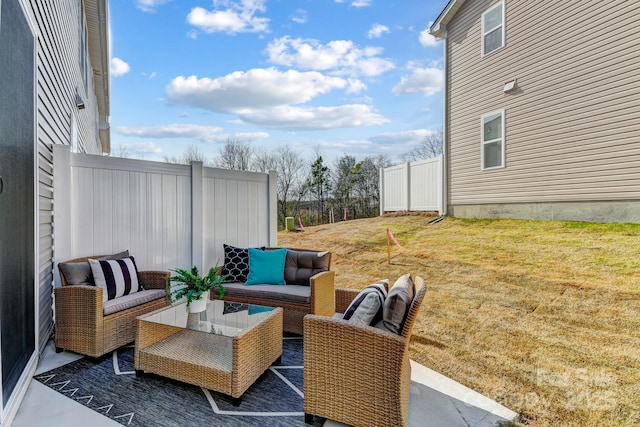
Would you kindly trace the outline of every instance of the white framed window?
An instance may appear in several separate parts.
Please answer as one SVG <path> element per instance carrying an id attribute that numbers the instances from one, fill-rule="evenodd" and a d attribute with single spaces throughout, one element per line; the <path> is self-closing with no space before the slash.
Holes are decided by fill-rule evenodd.
<path id="1" fill-rule="evenodd" d="M 505 43 L 505 12 L 504 1 L 503 1 L 491 7 L 482 14 L 482 56 L 487 55 L 498 49 L 503 47 Z"/>
<path id="2" fill-rule="evenodd" d="M 499 168 L 503 168 L 505 164 L 505 109 L 481 115 L 481 170 L 487 170 Z"/>

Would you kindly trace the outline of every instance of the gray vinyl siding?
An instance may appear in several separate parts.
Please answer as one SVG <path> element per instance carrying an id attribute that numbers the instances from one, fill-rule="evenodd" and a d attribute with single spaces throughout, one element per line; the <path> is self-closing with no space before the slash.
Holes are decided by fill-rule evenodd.
<path id="1" fill-rule="evenodd" d="M 640 200 L 640 39 L 637 35 L 637 21 L 640 16 L 640 3 L 620 0 L 605 2 L 572 0 L 561 2 L 546 0 L 531 2 L 506 0 L 506 43 L 504 47 L 483 58 L 481 54 L 481 14 L 498 1 L 492 0 L 465 1 L 447 27 L 447 108 L 449 205 L 569 201 Z M 505 168 L 481 171 L 481 115 L 501 109 L 505 109 Z M 518 89 L 511 93 L 503 94 L 503 84 L 517 77 Z"/>
<path id="2" fill-rule="evenodd" d="M 97 128 L 97 110 L 94 92 L 91 80 L 85 87 L 80 60 L 80 17 L 81 11 L 80 0 L 57 0 L 53 2 L 45 2 L 38 0 L 29 0 L 31 17 L 37 28 L 37 187 L 38 209 L 37 239 L 38 247 L 37 263 L 39 328 L 39 347 L 41 352 L 53 329 L 52 289 L 53 283 L 54 233 L 53 214 L 53 162 L 52 145 L 57 144 L 70 144 L 71 132 L 71 114 L 75 115 L 78 128 L 78 146 L 80 150 L 96 154 L 102 153 Z M 85 110 L 77 110 L 75 103 L 76 88 L 85 101 L 86 106 Z M 89 80 L 92 74 L 89 64 Z M 89 61 L 88 52 L 84 57 Z"/>

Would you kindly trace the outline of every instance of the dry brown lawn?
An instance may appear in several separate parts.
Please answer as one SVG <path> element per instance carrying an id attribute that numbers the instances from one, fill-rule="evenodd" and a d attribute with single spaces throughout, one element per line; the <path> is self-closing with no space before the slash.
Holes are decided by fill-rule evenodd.
<path id="1" fill-rule="evenodd" d="M 492 398 L 520 414 L 519 423 L 535 426 L 628 426 L 640 424 L 640 225 L 507 220 L 465 220 L 450 218 L 429 226 L 429 217 L 399 216 L 357 220 L 306 228 L 304 232 L 279 232 L 279 246 L 332 250 L 332 269 L 336 271 L 336 286 L 360 289 L 380 278 L 394 279 L 407 272 L 424 277 L 428 286 L 426 301 L 413 331 L 410 351 L 412 359 Z M 392 246 L 392 265 L 387 262 L 386 228 L 391 230 L 403 246 Z"/>

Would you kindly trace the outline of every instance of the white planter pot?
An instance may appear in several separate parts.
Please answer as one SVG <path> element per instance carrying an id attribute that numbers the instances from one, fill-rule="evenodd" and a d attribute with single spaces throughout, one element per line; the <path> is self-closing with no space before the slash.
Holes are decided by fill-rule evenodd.
<path id="1" fill-rule="evenodd" d="M 208 299 L 207 293 L 205 293 L 201 298 L 197 300 L 193 300 L 189 305 L 188 303 L 188 309 L 189 313 L 199 313 L 205 310 L 207 305 Z"/>

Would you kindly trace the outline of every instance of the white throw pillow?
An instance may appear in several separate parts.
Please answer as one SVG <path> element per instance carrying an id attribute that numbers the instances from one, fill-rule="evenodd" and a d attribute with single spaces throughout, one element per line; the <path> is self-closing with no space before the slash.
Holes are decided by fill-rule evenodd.
<path id="1" fill-rule="evenodd" d="M 118 297 L 131 294 L 142 290 L 138 280 L 135 262 L 133 257 L 128 257 L 117 260 L 103 260 L 89 259 L 95 285 L 103 289 L 103 302 L 114 299 Z"/>

